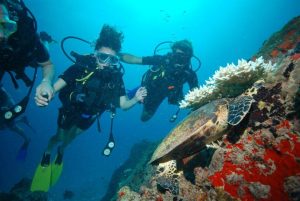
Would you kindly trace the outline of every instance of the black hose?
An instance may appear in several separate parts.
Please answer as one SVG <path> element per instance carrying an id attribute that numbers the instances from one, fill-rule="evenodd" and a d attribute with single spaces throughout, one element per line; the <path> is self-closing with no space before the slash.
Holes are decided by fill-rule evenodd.
<path id="1" fill-rule="evenodd" d="M 29 11 L 29 9 L 25 4 L 23 0 L 20 0 L 20 3 L 23 8 L 29 13 L 33 20 L 34 31 L 37 32 L 37 22 L 35 17 L 31 11 L 30 9 Z"/>
<path id="2" fill-rule="evenodd" d="M 201 60 L 196 56 L 194 54 L 193 57 L 194 58 L 198 61 L 198 67 L 194 70 L 192 71 L 197 72 L 199 70 L 202 64 Z"/>
<path id="3" fill-rule="evenodd" d="M 65 50 L 64 45 L 65 41 L 69 39 L 74 39 L 79 40 L 88 44 L 91 45 L 92 43 L 88 41 L 78 37 L 72 36 L 68 36 L 64 38 L 63 38 L 61 42 L 61 48 L 64 54 L 68 59 L 74 63 L 76 63 L 75 59 L 74 61 L 73 58 L 69 56 Z"/>
<path id="4" fill-rule="evenodd" d="M 194 70 L 192 64 L 191 65 L 191 69 L 195 72 L 197 72 L 200 68 L 202 64 L 201 60 L 196 56 L 194 54 L 192 57 L 196 59 L 198 63 L 198 67 Z M 156 55 L 158 49 L 161 45 L 169 43 L 170 44 L 175 43 L 171 41 L 164 41 L 156 45 L 156 47 L 154 49 L 154 55 Z"/>
<path id="5" fill-rule="evenodd" d="M 171 44 L 174 42 L 170 41 L 164 41 L 156 45 L 155 49 L 154 50 L 154 55 L 156 55 L 157 49 L 162 45 L 167 43 Z"/>

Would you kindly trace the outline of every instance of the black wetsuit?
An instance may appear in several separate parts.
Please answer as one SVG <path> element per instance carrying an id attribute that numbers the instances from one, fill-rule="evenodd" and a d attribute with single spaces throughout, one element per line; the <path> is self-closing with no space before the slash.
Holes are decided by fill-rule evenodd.
<path id="1" fill-rule="evenodd" d="M 188 65 L 180 67 L 175 67 L 175 64 L 173 63 L 171 54 L 167 54 L 162 56 L 158 55 L 147 57 L 142 57 L 142 63 L 145 65 L 150 65 L 154 66 L 144 74 L 142 82 L 142 86 L 146 86 L 148 94 L 144 101 L 144 105 L 143 112 L 141 117 L 142 121 L 146 121 L 150 119 L 154 114 L 159 106 L 167 96 L 169 104 L 178 105 L 179 101 L 183 99 L 183 85 L 188 82 L 190 89 L 198 87 L 198 79 L 196 74 Z"/>
<path id="2" fill-rule="evenodd" d="M 68 84 L 59 92 L 59 97 L 63 105 L 60 109 L 58 120 L 58 126 L 64 129 L 68 129 L 75 125 L 82 130 L 88 129 L 94 122 L 97 116 L 102 114 L 105 110 L 109 110 L 112 107 L 119 107 L 120 99 L 121 96 L 125 96 L 125 89 L 122 75 L 119 71 L 99 70 L 90 70 L 95 68 L 94 66 L 84 67 L 81 65 L 76 64 L 68 68 L 62 75 L 58 76 Z M 77 94 L 84 94 L 83 102 L 76 100 Z"/>
<path id="3" fill-rule="evenodd" d="M 45 46 L 41 42 L 34 26 L 34 20 L 28 16 L 28 12 L 21 6 L 11 6 L 8 3 L 6 6 L 10 14 L 11 19 L 17 22 L 17 31 L 10 36 L 7 41 L 0 42 L 0 80 L 2 80 L 3 74 L 8 71 L 12 71 L 16 73 L 16 77 L 24 80 L 27 85 L 31 84 L 28 79 L 24 78 L 24 68 L 28 66 L 37 67 L 37 64 L 45 62 L 49 60 L 49 54 Z"/>

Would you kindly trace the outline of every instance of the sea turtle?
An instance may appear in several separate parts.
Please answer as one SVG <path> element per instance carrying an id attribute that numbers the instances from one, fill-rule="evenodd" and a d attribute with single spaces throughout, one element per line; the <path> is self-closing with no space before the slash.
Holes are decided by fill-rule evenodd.
<path id="1" fill-rule="evenodd" d="M 184 158 L 198 152 L 208 144 L 220 138 L 231 127 L 228 125 L 234 126 L 238 125 L 243 119 L 249 111 L 254 100 L 253 97 L 257 92 L 258 88 L 264 83 L 260 80 L 255 82 L 252 87 L 236 98 L 224 98 L 213 101 L 205 105 L 194 111 L 175 127 L 156 149 L 150 161 L 151 164 L 155 164 L 171 160 L 175 160 Z"/>

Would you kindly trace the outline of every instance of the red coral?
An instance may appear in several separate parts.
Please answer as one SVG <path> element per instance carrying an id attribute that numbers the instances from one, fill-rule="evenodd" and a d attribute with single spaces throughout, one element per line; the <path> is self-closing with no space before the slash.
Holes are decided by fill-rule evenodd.
<path id="1" fill-rule="evenodd" d="M 292 61 L 293 60 L 298 60 L 300 57 L 300 53 L 298 53 L 291 56 Z"/>
<path id="2" fill-rule="evenodd" d="M 290 129 L 291 126 L 290 125 L 288 120 L 285 120 L 280 123 L 282 124 L 280 124 L 276 127 L 277 129 L 284 128 Z"/>
<path id="3" fill-rule="evenodd" d="M 287 40 L 285 41 L 278 46 L 278 48 L 282 51 L 280 52 L 286 53 L 288 50 L 293 49 L 294 45 L 295 45 L 294 42 L 295 41 Z"/>
<path id="4" fill-rule="evenodd" d="M 275 58 L 276 57 L 279 55 L 279 51 L 276 49 L 274 50 L 270 53 L 271 57 Z"/>
<path id="5" fill-rule="evenodd" d="M 288 196 L 287 192 L 284 191 L 284 184 L 285 178 L 294 175 L 300 174 L 300 165 L 295 159 L 300 156 L 300 144 L 299 137 L 295 134 L 290 133 L 287 131 L 288 140 L 285 138 L 278 141 L 271 147 L 266 145 L 261 132 L 258 132 L 252 135 L 254 137 L 247 136 L 238 143 L 233 145 L 227 144 L 226 148 L 227 150 L 226 154 L 224 157 L 224 164 L 222 170 L 209 177 L 209 179 L 215 187 L 223 187 L 225 191 L 229 193 L 231 196 L 239 198 L 242 200 L 256 200 L 254 193 L 250 191 L 249 184 L 257 183 L 263 186 L 268 186 L 270 187 L 269 191 L 265 197 L 261 197 L 260 200 L 286 200 Z M 255 159 L 257 150 L 254 147 L 251 151 L 253 155 L 243 157 L 244 162 L 238 163 L 233 163 L 232 158 L 238 153 L 244 153 L 243 149 L 246 147 L 252 147 L 253 143 L 260 147 L 264 150 L 262 158 Z M 279 125 L 276 129 L 290 129 L 290 123 L 286 120 Z M 229 175 L 235 175 L 240 178 L 243 178 L 243 181 L 233 182 L 228 181 Z"/>
<path id="6" fill-rule="evenodd" d="M 293 29 L 291 30 L 286 34 L 284 38 L 287 39 L 294 35 L 295 35 L 296 31 L 297 30 Z"/>
<path id="7" fill-rule="evenodd" d="M 156 201 L 163 201 L 163 199 L 161 195 L 159 195 L 156 197 Z"/>
<path id="8" fill-rule="evenodd" d="M 119 192 L 119 198 L 123 197 L 126 193 L 124 191 L 120 191 L 122 192 Z"/>

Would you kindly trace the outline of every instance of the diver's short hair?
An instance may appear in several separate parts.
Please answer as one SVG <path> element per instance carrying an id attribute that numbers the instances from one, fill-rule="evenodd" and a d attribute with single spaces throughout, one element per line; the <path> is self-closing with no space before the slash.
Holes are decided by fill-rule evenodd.
<path id="1" fill-rule="evenodd" d="M 182 40 L 174 42 L 172 46 L 171 47 L 171 48 L 173 52 L 177 49 L 181 50 L 182 51 L 187 55 L 190 57 L 194 56 L 193 55 L 193 50 L 192 43 L 190 41 L 186 40 Z"/>
<path id="2" fill-rule="evenodd" d="M 97 39 L 95 48 L 96 50 L 101 48 L 102 47 L 107 47 L 112 49 L 117 52 L 120 52 L 121 48 L 121 44 L 123 41 L 124 37 L 122 32 L 118 32 L 115 28 L 106 24 L 104 24 L 99 35 L 99 38 Z"/>

